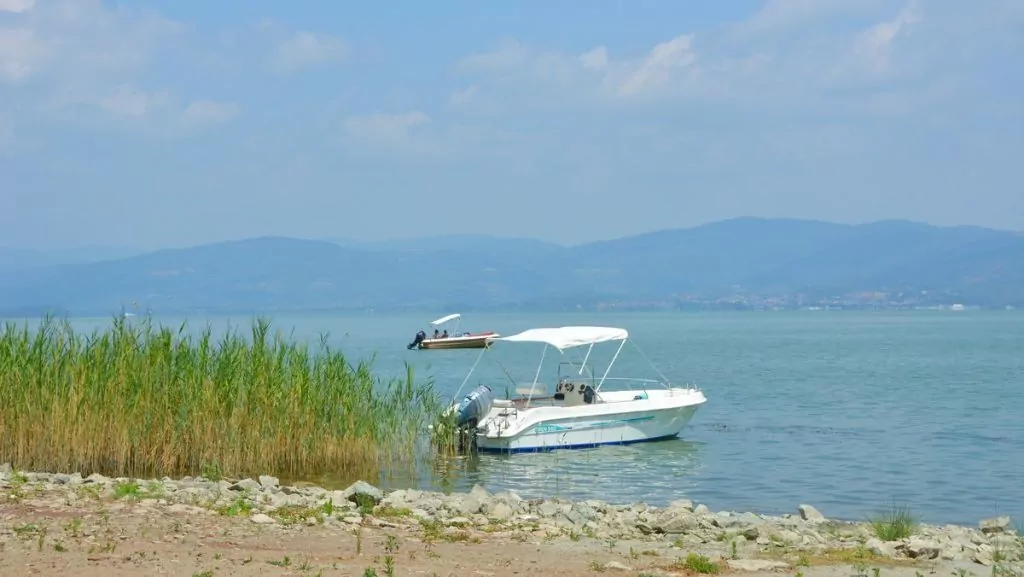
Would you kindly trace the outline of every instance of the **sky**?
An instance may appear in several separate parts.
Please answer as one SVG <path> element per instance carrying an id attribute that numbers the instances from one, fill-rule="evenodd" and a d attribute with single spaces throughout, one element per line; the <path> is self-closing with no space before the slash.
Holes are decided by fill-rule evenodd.
<path id="1" fill-rule="evenodd" d="M 113 246 L 153 249 L 267 235 L 371 240 L 456 233 L 482 233 L 576 243 L 743 216 L 809 218 L 852 223 L 895 218 L 1024 230 L 1024 0 L 732 0 L 728 2 L 535 0 L 522 2 L 396 1 L 376 3 L 246 0 L 0 0 L 0 245 L 30 248 Z"/>

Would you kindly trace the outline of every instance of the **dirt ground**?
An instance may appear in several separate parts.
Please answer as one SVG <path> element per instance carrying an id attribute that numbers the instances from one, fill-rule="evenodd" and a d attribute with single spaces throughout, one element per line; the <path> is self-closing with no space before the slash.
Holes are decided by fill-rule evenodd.
<path id="1" fill-rule="evenodd" d="M 155 506 L 145 501 L 132 503 L 120 501 L 65 505 L 22 503 L 0 505 L 0 575 L 70 575 L 92 577 L 151 575 L 210 577 L 218 575 L 399 576 L 532 576 L 571 577 L 602 574 L 634 577 L 641 576 L 693 574 L 678 565 L 689 551 L 672 548 L 670 542 L 605 542 L 588 539 L 514 538 L 508 534 L 468 533 L 457 538 L 430 539 L 420 528 L 409 526 L 354 526 L 339 522 L 318 525 L 257 524 L 245 516 L 229 517 L 189 505 Z M 872 577 L 915 577 L 932 574 L 988 577 L 987 568 L 969 564 L 945 566 L 881 566 L 878 573 L 860 568 Z M 749 575 L 800 575 L 807 577 L 847 577 L 859 573 L 852 566 L 829 564 L 750 571 L 730 568 L 726 560 L 718 560 L 722 573 Z"/>

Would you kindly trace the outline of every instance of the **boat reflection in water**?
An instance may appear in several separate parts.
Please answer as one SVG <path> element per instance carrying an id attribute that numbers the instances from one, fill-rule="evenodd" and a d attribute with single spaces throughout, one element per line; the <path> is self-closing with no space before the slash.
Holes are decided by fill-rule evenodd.
<path id="1" fill-rule="evenodd" d="M 510 489 L 523 498 L 558 498 L 572 500 L 602 500 L 611 503 L 625 503 L 646 500 L 652 505 L 651 494 L 666 502 L 681 498 L 696 485 L 703 464 L 701 458 L 703 443 L 676 438 L 634 445 L 610 445 L 578 450 L 514 454 L 475 453 L 457 457 L 436 460 L 433 464 L 430 484 L 435 490 L 467 492 L 477 483 L 492 493 Z"/>

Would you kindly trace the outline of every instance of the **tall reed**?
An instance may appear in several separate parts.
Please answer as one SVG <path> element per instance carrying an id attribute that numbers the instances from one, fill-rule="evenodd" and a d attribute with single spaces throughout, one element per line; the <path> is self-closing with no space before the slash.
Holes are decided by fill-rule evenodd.
<path id="1" fill-rule="evenodd" d="M 187 334 L 184 324 L 176 331 L 141 318 L 141 323 L 116 317 L 109 328 L 86 335 L 75 333 L 69 322 L 45 318 L 37 328 L 7 324 L 0 336 L 0 462 L 8 461 L 26 470 L 98 473 L 114 476 L 211 475 L 245 476 L 267 473 L 292 478 L 320 475 L 374 476 L 382 462 L 412 462 L 419 435 L 436 418 L 440 405 L 431 383 L 416 384 L 409 366 L 405 378 L 382 381 L 371 373 L 372 359 L 351 364 L 341 352 L 331 349 L 322 337 L 317 351 L 270 333 L 270 322 L 261 319 L 253 322 L 251 340 L 230 331 L 216 343 L 208 326 L 198 337 Z"/>

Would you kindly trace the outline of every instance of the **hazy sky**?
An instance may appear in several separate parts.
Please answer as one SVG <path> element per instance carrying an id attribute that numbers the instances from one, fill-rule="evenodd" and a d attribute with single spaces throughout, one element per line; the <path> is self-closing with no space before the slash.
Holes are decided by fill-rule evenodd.
<path id="1" fill-rule="evenodd" d="M 229 0 L 0 0 L 0 245 L 46 248 L 104 244 L 154 248 L 269 234 L 370 239 L 475 231 L 576 242 L 745 215 L 804 217 L 849 222 L 894 218 L 1024 229 L 1024 0 L 783 0 L 753 1 L 537 0 L 516 2 L 395 0 L 388 2 Z"/>

